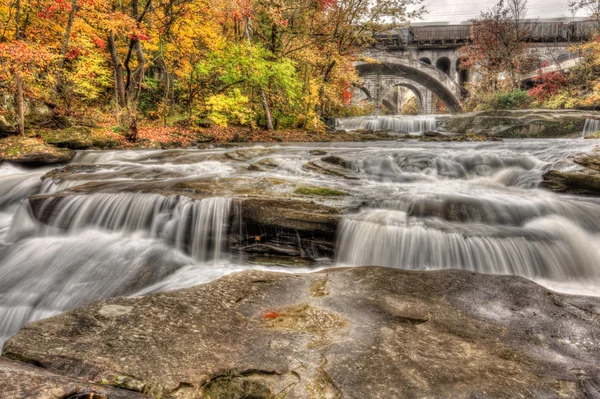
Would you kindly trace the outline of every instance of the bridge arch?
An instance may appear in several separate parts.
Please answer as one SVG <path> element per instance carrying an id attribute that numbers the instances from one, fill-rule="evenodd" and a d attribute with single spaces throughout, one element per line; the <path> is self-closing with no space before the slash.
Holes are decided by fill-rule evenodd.
<path id="1" fill-rule="evenodd" d="M 448 75 L 438 70 L 434 67 L 412 59 L 391 57 L 377 57 L 374 62 L 359 61 L 354 64 L 360 76 L 372 75 L 378 75 L 397 76 L 415 82 L 430 91 L 442 101 L 448 110 L 452 112 L 461 112 L 461 106 L 460 101 L 461 93 L 461 89 Z M 371 91 L 372 98 L 381 101 L 381 93 L 375 93 L 373 89 L 380 92 L 384 89 L 375 85 Z"/>
<path id="2" fill-rule="evenodd" d="M 458 83 L 462 90 L 463 88 L 464 90 L 465 84 L 470 80 L 469 71 L 465 69 L 461 69 L 461 63 L 465 60 L 462 56 L 456 60 L 456 69 L 457 79 Z"/>
<path id="3" fill-rule="evenodd" d="M 430 65 L 432 65 L 432 62 L 430 58 L 426 57 L 423 57 L 419 59 L 420 62 Z"/>
<path id="4" fill-rule="evenodd" d="M 382 96 L 382 105 L 395 114 L 401 111 L 400 103 L 398 105 L 399 98 L 390 97 L 390 91 L 393 91 L 397 87 L 402 87 L 408 89 L 413 94 L 417 101 L 419 112 L 421 115 L 425 110 L 425 101 L 424 97 L 426 96 L 424 87 L 415 84 L 411 84 L 407 80 L 395 78 L 385 90 Z"/>
<path id="5" fill-rule="evenodd" d="M 450 75 L 451 66 L 451 62 L 449 58 L 447 57 L 440 57 L 436 62 L 436 68 L 447 75 Z"/>

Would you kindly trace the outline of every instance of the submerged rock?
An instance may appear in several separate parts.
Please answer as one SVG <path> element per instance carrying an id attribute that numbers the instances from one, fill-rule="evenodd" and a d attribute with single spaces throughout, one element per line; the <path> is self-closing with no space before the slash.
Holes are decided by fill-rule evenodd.
<path id="1" fill-rule="evenodd" d="M 351 170 L 347 167 L 338 165 L 333 162 L 320 160 L 321 161 L 309 162 L 305 163 L 302 167 L 304 170 L 324 175 L 341 177 L 345 179 L 352 180 L 356 180 L 359 178 L 352 173 L 358 172 L 358 168 Z M 325 157 L 328 159 L 334 158 L 342 160 L 342 158 L 336 157 Z M 349 162 L 347 166 L 350 166 Z"/>
<path id="2" fill-rule="evenodd" d="M 223 156 L 227 159 L 242 162 L 244 162 L 257 157 L 264 156 L 268 155 L 274 151 L 270 149 L 254 148 L 247 148 L 245 149 L 239 149 L 234 151 L 226 152 Z"/>
<path id="3" fill-rule="evenodd" d="M 600 330 L 597 316 L 600 309 L 600 298 L 560 295 L 521 277 L 478 274 L 459 270 L 431 271 L 408 271 L 384 268 L 362 267 L 295 275 L 258 271 L 235 273 L 205 285 L 143 297 L 107 299 L 55 317 L 31 323 L 5 344 L 3 357 L 41 365 L 48 371 L 81 381 L 106 382 L 132 391 L 149 393 L 156 398 L 329 398 L 502 397 L 575 398 L 596 397 L 600 383 Z M 18 375 L 0 374 L 0 388 L 22 383 Z"/>
<path id="4" fill-rule="evenodd" d="M 280 167 L 281 163 L 280 161 L 269 158 L 264 158 L 252 164 L 248 167 L 248 170 L 253 171 L 266 171 L 276 169 Z"/>

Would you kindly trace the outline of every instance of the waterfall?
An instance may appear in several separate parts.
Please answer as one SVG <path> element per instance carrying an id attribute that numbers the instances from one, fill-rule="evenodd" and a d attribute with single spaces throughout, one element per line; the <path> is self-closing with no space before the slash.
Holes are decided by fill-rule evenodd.
<path id="1" fill-rule="evenodd" d="M 367 116 L 344 118 L 340 118 L 336 119 L 336 130 L 357 131 L 355 130 L 378 131 L 384 131 L 401 132 L 413 134 L 418 134 L 423 132 L 436 130 L 439 116 L 433 115 L 424 115 L 422 116 Z"/>
<path id="2" fill-rule="evenodd" d="M 35 194 L 39 189 L 42 183 L 40 178 L 45 172 L 45 170 L 32 172 L 26 171 L 8 164 L 2 164 L 0 167 L 0 244 L 3 242 L 10 228 L 14 213 L 18 207 L 19 202 L 24 198 L 29 195 Z"/>
<path id="3" fill-rule="evenodd" d="M 600 120 L 590 119 L 586 119 L 582 133 L 582 138 L 584 138 L 589 135 L 597 132 L 600 131 Z"/>
<path id="4" fill-rule="evenodd" d="M 164 196 L 158 194 L 136 193 L 96 193 L 87 195 L 76 195 L 51 197 L 40 200 L 31 199 L 36 205 L 34 210 L 29 211 L 30 203 L 24 203 L 15 216 L 9 237 L 21 237 L 27 233 L 27 227 L 33 224 L 27 222 L 27 214 L 32 214 L 46 225 L 38 228 L 54 230 L 58 229 L 66 230 L 73 236 L 79 231 L 91 227 L 124 233 L 143 232 L 154 238 L 160 238 L 189 254 L 197 261 L 217 261 L 223 258 L 231 214 L 232 200 L 227 198 L 208 198 L 196 200 L 176 195 Z"/>
<path id="5" fill-rule="evenodd" d="M 51 316 L 87 303 L 93 299 L 132 294 L 144 287 L 162 280 L 183 266 L 193 263 L 191 259 L 157 239 L 124 236 L 118 233 L 89 229 L 83 229 L 74 235 L 33 237 L 22 240 L 12 246 L 0 247 L 0 314 L 0 348 L 5 339 L 17 332 L 19 328 L 28 322 Z"/>
<path id="6" fill-rule="evenodd" d="M 345 218 L 339 227 L 337 249 L 337 259 L 341 264 L 354 265 L 372 265 L 421 270 L 441 268 L 455 268 L 495 274 L 514 274 L 531 278 L 541 278 L 564 281 L 574 278 L 600 278 L 600 254 L 595 246 L 590 244 L 591 238 L 584 230 L 562 217 L 554 216 L 536 219 L 516 228 L 469 224 L 453 224 L 437 219 L 423 219 L 409 218 L 405 212 L 385 210 L 366 210 L 359 214 Z"/>

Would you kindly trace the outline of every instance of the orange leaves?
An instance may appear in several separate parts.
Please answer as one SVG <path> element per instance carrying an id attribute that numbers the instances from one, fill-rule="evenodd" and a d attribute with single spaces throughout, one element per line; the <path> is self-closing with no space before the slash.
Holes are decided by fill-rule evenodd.
<path id="1" fill-rule="evenodd" d="M 54 0 L 44 7 L 42 11 L 38 12 L 38 16 L 43 19 L 47 19 L 56 18 L 58 13 L 59 14 L 66 12 L 67 13 L 71 11 L 71 3 L 66 0 Z"/>
<path id="2" fill-rule="evenodd" d="M 51 53 L 42 47 L 33 45 L 23 41 L 14 41 L 10 42 L 0 43 L 0 81 L 11 81 L 14 74 L 17 72 L 21 73 L 23 79 L 27 80 L 31 80 L 35 78 L 33 75 L 37 70 L 49 68 L 56 57 Z"/>
<path id="3" fill-rule="evenodd" d="M 279 317 L 279 314 L 275 312 L 268 312 L 263 315 L 263 319 L 268 320 L 273 319 Z"/>

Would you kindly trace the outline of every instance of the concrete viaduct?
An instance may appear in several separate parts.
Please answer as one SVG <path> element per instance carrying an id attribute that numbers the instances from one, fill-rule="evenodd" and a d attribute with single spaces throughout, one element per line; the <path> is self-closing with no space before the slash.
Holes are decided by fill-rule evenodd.
<path id="1" fill-rule="evenodd" d="M 392 114 L 399 113 L 406 99 L 400 88 L 410 89 L 418 100 L 420 114 L 438 113 L 436 96 L 450 112 L 460 112 L 462 100 L 465 94 L 464 83 L 477 78 L 477 74 L 459 69 L 461 60 L 456 46 L 436 48 L 430 47 L 408 47 L 400 50 L 372 49 L 364 53 L 360 61 L 354 62 L 362 83 L 353 89 L 353 104 L 368 102 L 373 104 L 375 116 L 381 114 L 384 107 Z M 533 46 L 528 50 L 547 63 L 568 62 L 571 57 L 568 51 L 569 45 L 562 43 L 545 43 L 539 46 Z"/>

